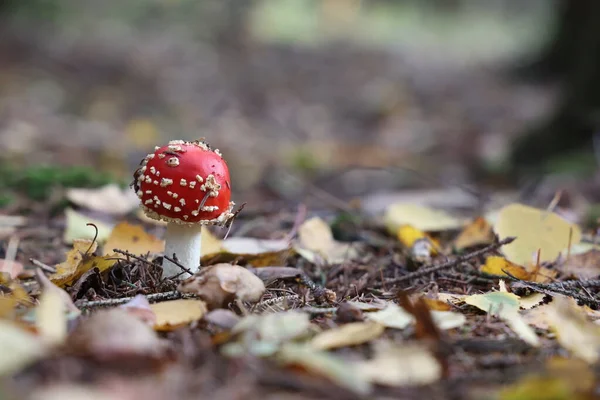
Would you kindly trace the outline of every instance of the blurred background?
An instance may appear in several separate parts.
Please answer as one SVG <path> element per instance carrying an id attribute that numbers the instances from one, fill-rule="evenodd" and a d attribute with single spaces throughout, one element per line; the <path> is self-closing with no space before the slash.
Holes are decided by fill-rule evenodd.
<path id="1" fill-rule="evenodd" d="M 58 179 L 47 167 L 63 168 L 63 175 L 83 168 L 127 181 L 143 156 L 168 140 L 204 138 L 223 153 L 230 166 L 234 188 L 243 201 L 298 198 L 309 184 L 342 199 L 410 187 L 432 187 L 470 184 L 511 186 L 530 173 L 588 174 L 596 169 L 592 144 L 597 118 L 600 41 L 600 7 L 592 0 L 130 0 L 5 0 L 0 3 L 0 184 L 6 191 L 27 170 L 34 177 L 44 165 L 44 178 Z M 83 180 L 96 180 L 82 172 Z"/>

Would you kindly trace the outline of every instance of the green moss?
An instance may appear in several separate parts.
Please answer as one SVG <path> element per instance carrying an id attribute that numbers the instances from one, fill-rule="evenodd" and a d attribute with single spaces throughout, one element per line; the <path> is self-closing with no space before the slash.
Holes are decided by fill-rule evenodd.
<path id="1" fill-rule="evenodd" d="M 20 170 L 14 167 L 5 165 L 0 167 L 0 190 L 7 192 L 16 192 L 24 195 L 31 199 L 41 201 L 47 199 L 55 188 L 61 188 L 72 187 L 89 188 L 98 187 L 115 181 L 114 177 L 107 173 L 99 171 L 89 167 L 70 167 L 48 166 L 44 165 L 32 166 Z"/>

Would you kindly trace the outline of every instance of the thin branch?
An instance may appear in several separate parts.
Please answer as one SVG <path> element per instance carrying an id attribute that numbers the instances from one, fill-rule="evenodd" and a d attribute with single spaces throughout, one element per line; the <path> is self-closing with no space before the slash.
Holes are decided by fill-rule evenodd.
<path id="1" fill-rule="evenodd" d="M 87 310 L 95 308 L 112 307 L 124 304 L 134 299 L 134 297 L 125 297 L 123 298 L 119 298 L 91 301 L 79 301 L 75 303 L 77 307 L 82 310 Z M 146 295 L 145 296 L 149 302 L 154 302 L 172 300 L 191 298 L 196 298 L 197 296 L 193 294 L 184 294 L 177 291 L 171 291 Z"/>
<path id="2" fill-rule="evenodd" d="M 421 268 L 419 270 L 394 279 L 389 279 L 384 282 L 375 283 L 374 287 L 380 287 L 384 284 L 394 284 L 406 281 L 425 276 L 432 273 L 440 270 L 457 266 L 462 263 L 495 250 L 502 246 L 510 243 L 514 241 L 517 237 L 508 237 L 498 242 L 490 245 L 484 248 L 462 256 L 460 256 L 453 260 L 443 263 Z"/>

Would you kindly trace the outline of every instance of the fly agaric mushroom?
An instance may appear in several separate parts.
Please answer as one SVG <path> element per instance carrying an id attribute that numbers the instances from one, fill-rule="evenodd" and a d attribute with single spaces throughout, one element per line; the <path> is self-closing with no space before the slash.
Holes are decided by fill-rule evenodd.
<path id="1" fill-rule="evenodd" d="M 135 171 L 132 185 L 141 201 L 144 212 L 151 219 L 167 221 L 165 254 L 169 256 L 175 255 L 180 263 L 194 273 L 199 269 L 201 255 L 201 229 L 203 225 L 223 225 L 233 217 L 232 209 L 235 204 L 230 201 L 231 193 L 230 178 L 227 165 L 218 149 L 213 149 L 206 143 L 200 140 L 189 142 L 181 140 L 172 140 L 165 146 L 155 148 L 154 152 L 148 155 L 142 160 L 140 168 Z M 163 276 L 172 277 L 181 273 L 181 269 L 165 258 L 163 262 Z M 186 278 L 190 274 L 184 273 L 181 277 Z"/>

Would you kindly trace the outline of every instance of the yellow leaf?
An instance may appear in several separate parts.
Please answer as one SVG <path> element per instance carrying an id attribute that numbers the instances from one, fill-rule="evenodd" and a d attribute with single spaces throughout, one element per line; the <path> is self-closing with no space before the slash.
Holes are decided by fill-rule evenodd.
<path id="1" fill-rule="evenodd" d="M 438 242 L 422 231 L 410 225 L 401 225 L 398 230 L 397 236 L 402 245 L 410 250 L 411 254 L 411 258 L 415 259 L 418 261 L 428 262 L 432 256 L 435 256 L 440 246 Z"/>
<path id="2" fill-rule="evenodd" d="M 520 297 L 519 299 L 520 307 L 524 309 L 530 309 L 540 304 L 544 299 L 546 295 L 542 293 L 534 293 L 530 295 L 525 297 Z"/>
<path id="3" fill-rule="evenodd" d="M 385 327 L 377 322 L 357 322 L 355 323 L 350 323 L 320 333 L 314 337 L 310 343 L 313 348 L 324 350 L 357 345 L 365 343 L 377 338 L 383 334 Z"/>
<path id="4" fill-rule="evenodd" d="M 384 218 L 385 224 L 388 230 L 392 234 L 396 234 L 401 225 L 410 225 L 418 229 L 426 232 L 451 230 L 459 228 L 464 225 L 463 221 L 452 216 L 440 210 L 436 210 L 416 204 L 406 203 L 399 203 L 391 205 L 387 209 Z"/>
<path id="5" fill-rule="evenodd" d="M 206 304 L 203 301 L 195 299 L 182 299 L 155 303 L 149 306 L 156 316 L 156 321 L 154 329 L 160 331 L 171 331 L 200 319 L 206 314 L 207 310 Z"/>
<path id="6" fill-rule="evenodd" d="M 457 250 L 461 250 L 479 245 L 486 245 L 492 243 L 494 236 L 492 226 L 488 223 L 486 219 L 482 217 L 478 217 L 466 226 L 454 240 L 454 246 Z"/>
<path id="7" fill-rule="evenodd" d="M 211 252 L 204 252 L 206 240 L 203 235 L 202 251 L 203 255 L 201 262 L 203 265 L 219 263 L 232 263 L 236 261 L 252 265 L 254 267 L 261 267 L 285 264 L 285 261 L 293 254 L 293 250 L 290 249 L 288 241 L 282 240 L 267 240 L 243 237 L 233 237 L 222 241 L 211 235 L 210 241 L 207 246 L 212 247 Z"/>
<path id="8" fill-rule="evenodd" d="M 63 287 L 71 284 L 81 277 L 84 273 L 93 268 L 97 268 L 102 272 L 112 267 L 116 262 L 116 260 L 107 258 L 89 255 L 95 251 L 97 247 L 97 243 L 90 240 L 85 240 L 82 239 L 73 241 L 73 248 L 67 254 L 66 260 L 56 266 L 56 272 L 49 277 L 52 282 L 58 286 Z"/>
<path id="9" fill-rule="evenodd" d="M 528 280 L 531 274 L 528 272 L 521 266 L 513 263 L 500 256 L 488 256 L 484 265 L 480 266 L 480 271 L 488 274 L 504 276 L 508 276 L 504 271 L 519 279 Z"/>
<path id="10" fill-rule="evenodd" d="M 62 239 L 67 243 L 71 243 L 75 240 L 80 239 L 94 239 L 95 236 L 97 242 L 104 242 L 108 237 L 112 229 L 112 226 L 102 221 L 93 219 L 88 217 L 69 208 L 65 210 L 66 222 L 66 228 Z M 85 225 L 89 223 L 94 224 L 98 230 L 96 238 L 96 229 L 92 226 Z"/>
<path id="11" fill-rule="evenodd" d="M 508 260 L 517 264 L 527 266 L 536 263 L 537 253 L 540 250 L 540 262 L 554 261 L 560 253 L 566 254 L 571 236 L 571 245 L 579 243 L 581 239 L 581 229 L 576 225 L 568 222 L 557 214 L 516 203 L 501 208 L 494 226 L 494 230 L 501 239 L 508 237 L 517 237 L 515 241 L 502 247 L 502 251 Z"/>
<path id="12" fill-rule="evenodd" d="M 115 254 L 113 249 L 117 249 L 130 252 L 135 255 L 140 255 L 160 253 L 164 251 L 164 241 L 163 241 L 144 231 L 143 227 L 139 225 L 133 225 L 126 222 L 121 222 L 114 227 L 104 246 L 103 255 L 110 255 Z"/>

